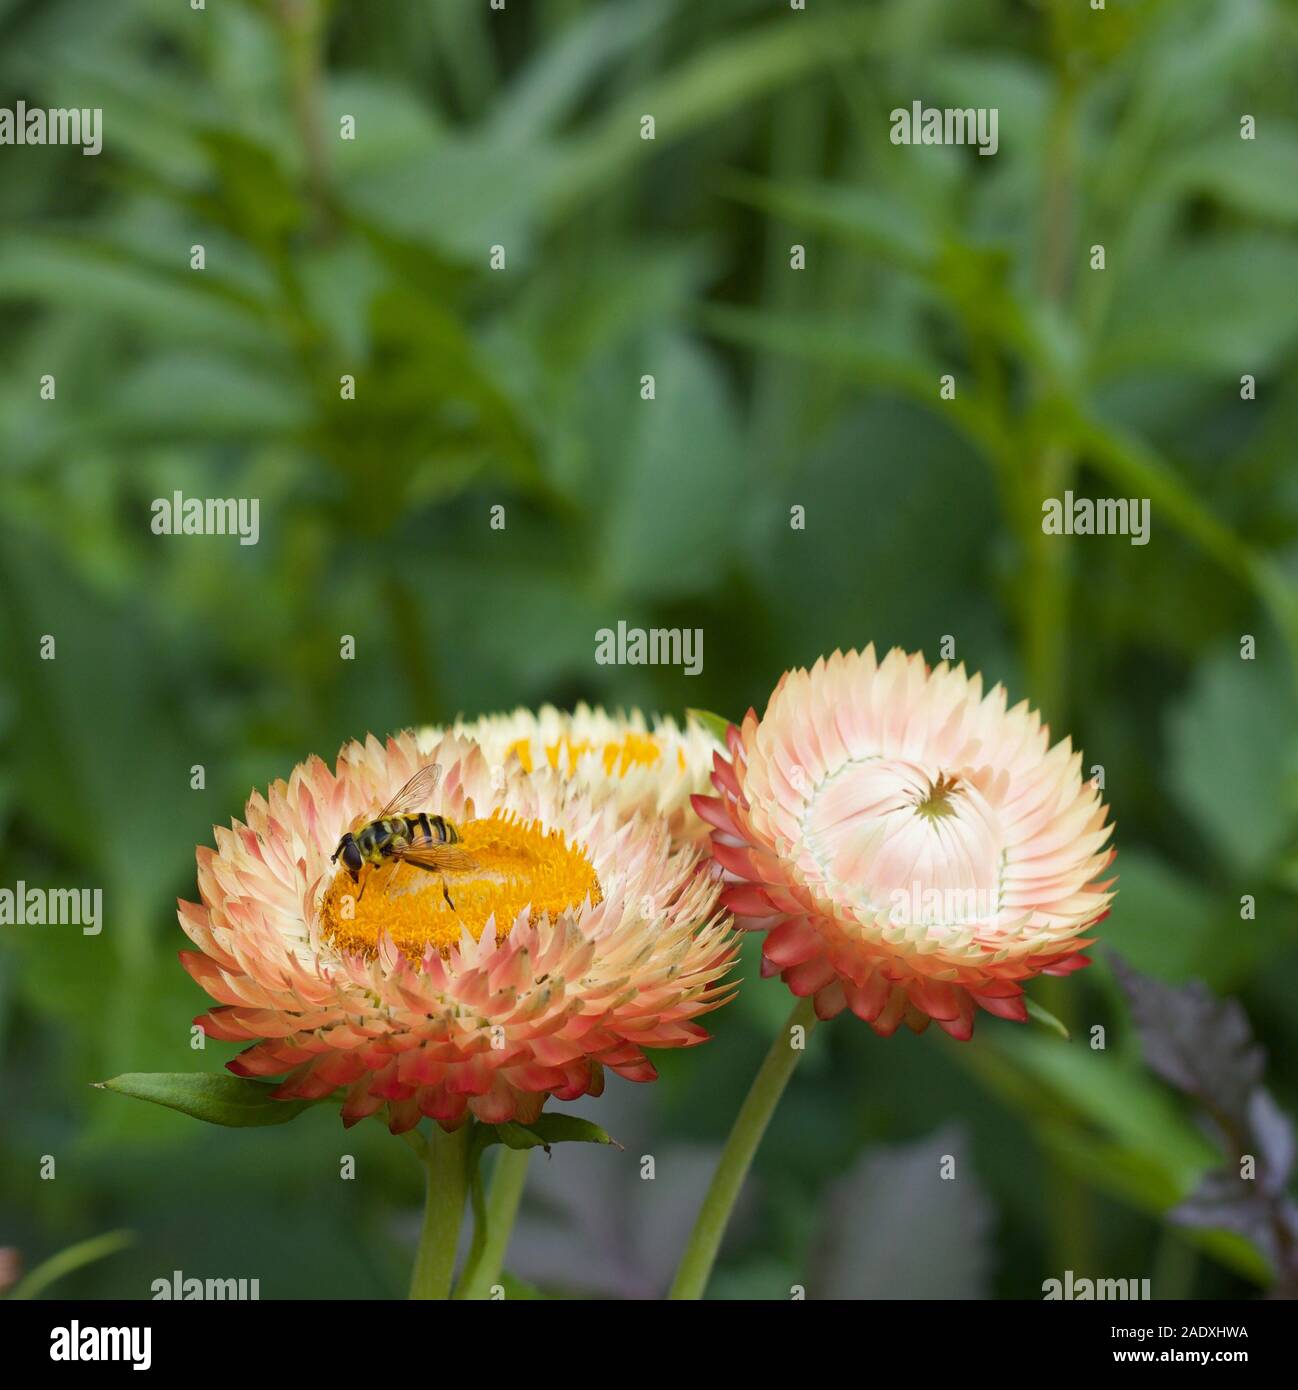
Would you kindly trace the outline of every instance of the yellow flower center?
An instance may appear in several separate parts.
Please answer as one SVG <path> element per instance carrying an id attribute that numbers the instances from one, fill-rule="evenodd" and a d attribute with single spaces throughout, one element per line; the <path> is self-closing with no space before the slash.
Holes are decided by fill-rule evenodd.
<path id="1" fill-rule="evenodd" d="M 497 940 L 503 940 L 524 908 L 532 921 L 579 907 L 588 896 L 593 905 L 602 900 L 602 891 L 591 862 L 581 847 L 567 844 L 562 830 L 547 830 L 538 822 L 522 822 L 500 812 L 458 825 L 462 848 L 473 859 L 473 867 L 433 871 L 404 861 L 389 860 L 377 868 L 363 866 L 359 882 L 343 867 L 334 875 L 320 903 L 322 935 L 339 951 L 372 957 L 385 930 L 408 958 L 419 960 L 430 943 L 444 953 L 459 942 L 463 928 L 476 940 L 494 915 Z"/>
<path id="2" fill-rule="evenodd" d="M 948 778 L 945 773 L 939 773 L 938 777 L 931 785 L 927 793 L 916 804 L 915 809 L 919 815 L 930 821 L 935 821 L 955 814 L 950 795 L 957 789 L 958 777 L 954 775 Z"/>
<path id="3" fill-rule="evenodd" d="M 559 769 L 568 778 L 576 773 L 582 756 L 590 752 L 599 752 L 605 775 L 623 777 L 633 768 L 652 766 L 662 758 L 663 750 L 657 738 L 649 733 L 629 731 L 620 739 L 600 743 L 587 739 L 575 739 L 566 733 L 553 743 L 540 745 L 541 752 L 551 768 Z M 536 763 L 532 740 L 521 737 L 511 745 L 506 755 L 516 753 L 525 771 L 531 774 Z M 683 749 L 677 749 L 678 766 L 684 771 L 686 763 Z"/>

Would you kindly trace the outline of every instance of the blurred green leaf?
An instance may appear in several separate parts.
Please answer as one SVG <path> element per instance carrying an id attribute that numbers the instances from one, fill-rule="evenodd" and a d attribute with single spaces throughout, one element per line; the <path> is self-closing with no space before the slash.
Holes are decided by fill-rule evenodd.
<path id="1" fill-rule="evenodd" d="M 261 442 L 291 437 L 305 432 L 312 418 L 310 402 L 302 396 L 295 383 L 267 376 L 267 363 L 244 365 L 223 357 L 171 354 L 142 362 L 122 378 L 110 401 L 97 411 L 87 413 L 83 428 L 100 439 L 146 440 L 191 438 L 205 444 L 213 441 L 246 438 Z"/>
<path id="2" fill-rule="evenodd" d="M 10 232 L 0 238 L 0 300 L 31 300 L 74 307 L 79 314 L 103 313 L 165 335 L 168 342 L 219 344 L 252 351 L 265 342 L 266 327 L 260 307 L 241 294 L 223 288 L 219 274 L 211 278 L 188 270 L 188 246 L 177 248 L 175 266 L 167 267 L 125 254 L 110 242 L 50 231 L 44 233 Z"/>
<path id="3" fill-rule="evenodd" d="M 1200 886 L 1157 857 L 1138 848 L 1123 847 L 1118 861 L 1119 893 L 1103 926 L 1104 939 L 1140 970 L 1155 972 L 1166 979 L 1181 980 L 1210 963 L 1211 909 Z"/>
<path id="4" fill-rule="evenodd" d="M 1113 314 L 1092 355 L 1092 370 L 1097 380 L 1145 367 L 1176 368 L 1238 379 L 1242 372 L 1263 373 L 1298 340 L 1298 329 L 1284 296 L 1275 294 L 1274 287 L 1298 281 L 1298 247 L 1292 240 L 1255 234 L 1205 239 L 1161 253 L 1155 264 L 1114 265 L 1102 273 L 1116 276 Z"/>
<path id="5" fill-rule="evenodd" d="M 1293 717 L 1294 702 L 1288 682 L 1271 659 L 1246 660 L 1230 652 L 1215 656 L 1198 670 L 1191 688 L 1168 717 L 1172 783 L 1182 804 L 1209 840 L 1232 866 L 1245 873 L 1261 870 L 1274 858 L 1294 825 L 1294 787 L 1298 772 L 1298 734 Z"/>
<path id="6" fill-rule="evenodd" d="M 726 185 L 731 194 L 800 231 L 819 230 L 860 250 L 880 255 L 918 274 L 934 268 L 942 245 L 939 231 L 919 211 L 869 188 L 844 187 L 832 184 L 774 183 L 733 175 Z"/>
<path id="7" fill-rule="evenodd" d="M 1026 1081 L 1042 1085 L 1065 1111 L 1095 1127 L 1104 1136 L 1151 1165 L 1162 1177 L 1162 1190 L 1166 1206 L 1188 1193 L 1217 1158 L 1211 1145 L 1178 1111 L 1164 1090 L 1135 1065 L 1107 1050 L 1094 1050 L 1077 1042 L 1066 1046 L 1019 1029 L 999 1034 L 994 1048 L 984 1044 L 993 1062 L 1003 1058 Z"/>
<path id="8" fill-rule="evenodd" d="M 667 112 L 655 139 L 660 143 L 677 140 L 706 124 L 813 71 L 874 50 L 880 42 L 873 15 L 843 12 L 825 17 L 799 16 L 796 25 L 776 20 L 713 45 L 624 99 L 568 144 L 562 189 L 566 198 L 581 198 L 625 167 L 646 156 L 645 144 L 640 137 L 640 118 L 644 113 Z"/>
<path id="9" fill-rule="evenodd" d="M 716 582 L 737 542 L 731 525 L 742 491 L 741 438 L 734 405 L 718 366 L 707 351 L 687 339 L 672 337 L 655 344 L 644 367 L 655 379 L 655 399 L 641 400 L 639 380 L 631 375 L 624 386 L 636 406 L 626 425 L 620 467 L 611 484 L 600 546 L 600 573 L 607 591 L 664 598 L 680 596 Z"/>
<path id="10" fill-rule="evenodd" d="M 535 238 L 542 213 L 557 192 L 560 165 L 557 153 L 537 139 L 524 143 L 509 143 L 447 132 L 429 142 L 414 155 L 375 167 L 368 165 L 348 178 L 343 194 L 347 209 L 388 234 L 428 245 L 488 274 L 493 246 L 504 248 L 505 268 L 498 272 L 502 280 L 526 269 L 535 251 Z"/>
<path id="11" fill-rule="evenodd" d="M 703 727 L 719 743 L 724 747 L 727 742 L 728 732 L 731 722 L 724 717 L 708 711 L 690 708 L 686 712 L 688 717 Z"/>
<path id="12" fill-rule="evenodd" d="M 1288 223 L 1298 221 L 1298 125 L 1266 116 L 1261 122 L 1255 141 L 1242 141 L 1238 133 L 1195 147 L 1169 163 L 1164 178 L 1170 190 L 1187 195 L 1205 195 L 1241 212 Z"/>
<path id="13" fill-rule="evenodd" d="M 619 3 L 604 3 L 576 16 L 550 43 L 531 55 L 489 115 L 489 129 L 506 143 L 522 143 L 537 132 L 551 132 L 580 106 L 584 91 L 613 65 L 650 38 L 671 12 L 667 0 L 623 0 Z"/>

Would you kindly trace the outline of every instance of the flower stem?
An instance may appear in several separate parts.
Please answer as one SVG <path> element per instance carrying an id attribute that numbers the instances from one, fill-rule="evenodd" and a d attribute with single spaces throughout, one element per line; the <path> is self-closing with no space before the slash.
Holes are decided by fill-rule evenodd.
<path id="1" fill-rule="evenodd" d="M 327 229 L 329 222 L 329 170 L 323 118 L 323 57 L 326 27 L 326 18 L 320 0 L 278 0 L 277 13 L 284 38 L 294 117 L 303 158 L 306 185 L 318 234 Z"/>
<path id="2" fill-rule="evenodd" d="M 481 1215 L 482 1229 L 475 1236 L 475 1250 L 454 1294 L 456 1300 L 482 1300 L 488 1298 L 494 1285 L 498 1283 L 525 1183 L 530 1153 L 526 1150 L 515 1150 L 503 1146 L 495 1164 L 488 1197 Z"/>
<path id="3" fill-rule="evenodd" d="M 799 999 L 771 1046 L 737 1116 L 700 1211 L 669 1295 L 672 1300 L 692 1300 L 702 1298 L 731 1214 L 758 1147 L 791 1074 L 805 1048 L 805 1041 L 817 1023 L 813 998 Z"/>
<path id="4" fill-rule="evenodd" d="M 410 1299 L 415 1300 L 446 1300 L 450 1294 L 462 1217 L 469 1186 L 472 1121 L 449 1134 L 433 1123 L 425 1154 L 426 1192 L 424 1219 L 410 1287 Z"/>

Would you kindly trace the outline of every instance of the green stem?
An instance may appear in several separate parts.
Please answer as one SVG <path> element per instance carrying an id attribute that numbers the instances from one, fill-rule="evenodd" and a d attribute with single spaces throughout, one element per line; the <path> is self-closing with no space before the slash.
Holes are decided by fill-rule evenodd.
<path id="1" fill-rule="evenodd" d="M 530 1152 L 502 1147 L 496 1163 L 487 1200 L 481 1215 L 481 1229 L 475 1235 L 476 1252 L 472 1257 L 453 1296 L 458 1300 L 484 1300 L 490 1297 L 493 1286 L 498 1284 L 510 1238 L 525 1184 Z"/>
<path id="2" fill-rule="evenodd" d="M 131 1245 L 136 1236 L 130 1231 L 116 1231 L 92 1238 L 61 1251 L 33 1269 L 13 1288 L 8 1297 L 13 1300 L 35 1299 L 57 1280 L 91 1263 L 117 1253 Z"/>
<path id="3" fill-rule="evenodd" d="M 303 158 L 305 181 L 315 221 L 315 233 L 320 234 L 329 227 L 329 166 L 323 112 L 325 16 L 319 0 L 278 0 L 278 15 L 284 37 L 294 119 Z"/>
<path id="4" fill-rule="evenodd" d="M 458 1300 L 464 1297 L 464 1290 L 482 1260 L 485 1249 L 488 1225 L 480 1156 L 472 1165 L 470 1189 L 470 1199 L 473 1221 L 472 1239 L 468 1253 L 451 1297 Z"/>
<path id="5" fill-rule="evenodd" d="M 449 1298 L 463 1213 L 470 1182 L 471 1121 L 449 1135 L 434 1122 L 425 1157 L 426 1191 L 424 1219 L 410 1287 L 410 1299 L 415 1300 L 444 1300 Z"/>
<path id="6" fill-rule="evenodd" d="M 816 1022 L 813 998 L 799 999 L 771 1047 L 739 1111 L 698 1216 L 669 1295 L 672 1300 L 692 1300 L 702 1298 L 734 1206 L 765 1131 Z M 801 1029 L 801 1047 L 794 1047 L 794 1029 Z"/>

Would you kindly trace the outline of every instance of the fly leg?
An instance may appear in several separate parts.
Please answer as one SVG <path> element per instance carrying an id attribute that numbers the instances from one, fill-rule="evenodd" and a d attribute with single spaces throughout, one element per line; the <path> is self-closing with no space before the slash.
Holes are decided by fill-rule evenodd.
<path id="1" fill-rule="evenodd" d="M 423 868 L 430 872 L 439 874 L 443 895 L 445 900 L 452 911 L 456 910 L 448 891 L 445 875 L 432 865 L 426 864 L 419 864 L 418 867 Z"/>

